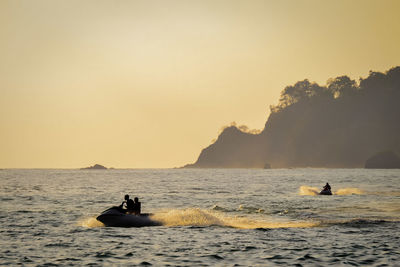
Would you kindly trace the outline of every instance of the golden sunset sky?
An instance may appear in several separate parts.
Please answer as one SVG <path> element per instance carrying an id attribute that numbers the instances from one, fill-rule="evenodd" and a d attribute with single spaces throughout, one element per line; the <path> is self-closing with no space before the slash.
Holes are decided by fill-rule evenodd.
<path id="1" fill-rule="evenodd" d="M 327 79 L 345 74 L 354 79 L 367 76 L 370 70 L 383 71 L 400 64 L 400 1 L 336 0 L 218 1 L 169 1 L 116 1 L 0 0 L 0 168 L 79 168 L 99 163 L 108 167 L 125 168 L 149 168 L 178 167 L 196 160 L 202 148 L 208 146 L 217 135 L 221 127 L 233 121 L 257 129 L 262 129 L 268 117 L 270 105 L 277 104 L 281 90 L 286 86 L 306 78 L 324 85 Z"/>

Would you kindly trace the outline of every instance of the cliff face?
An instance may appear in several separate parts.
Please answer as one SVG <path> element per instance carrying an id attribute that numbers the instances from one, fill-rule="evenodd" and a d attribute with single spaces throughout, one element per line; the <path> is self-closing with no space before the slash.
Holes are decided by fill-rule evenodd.
<path id="1" fill-rule="evenodd" d="M 329 80 L 327 85 L 322 87 L 307 80 L 302 81 L 287 87 L 282 92 L 279 104 L 271 109 L 271 114 L 262 132 L 256 135 L 242 132 L 235 127 L 228 127 L 221 133 L 216 142 L 203 150 L 196 162 L 188 167 L 224 167 L 263 168 L 266 162 L 271 164 L 272 168 L 281 167 L 363 167 L 366 159 L 379 151 L 390 150 L 400 152 L 400 66 L 383 73 L 373 72 L 365 79 L 361 79 L 359 84 L 345 76 Z"/>
<path id="2" fill-rule="evenodd" d="M 367 160 L 365 164 L 365 168 L 372 169 L 400 169 L 400 159 L 397 154 L 392 151 L 386 151 L 375 154 Z"/>
<path id="3" fill-rule="evenodd" d="M 266 150 L 260 146 L 264 141 L 261 135 L 245 133 L 233 126 L 227 128 L 221 133 L 216 142 L 204 149 L 202 151 L 196 163 L 191 165 L 187 165 L 186 167 L 215 168 L 259 168 L 265 165 L 265 155 Z"/>

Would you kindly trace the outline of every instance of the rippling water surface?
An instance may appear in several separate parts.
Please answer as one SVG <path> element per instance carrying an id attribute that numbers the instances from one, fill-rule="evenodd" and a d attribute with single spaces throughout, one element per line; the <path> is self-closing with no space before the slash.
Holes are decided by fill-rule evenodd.
<path id="1" fill-rule="evenodd" d="M 157 170 L 0 170 L 0 245 L 0 265 L 130 265 L 229 266 L 320 265 L 399 266 L 400 254 L 400 170 L 326 169 L 276 169 L 272 170 L 220 169 L 179 169 Z M 136 228 L 106 228 L 94 218 L 108 207 L 121 203 L 125 193 L 141 198 L 143 212 L 153 213 L 153 219 L 162 222 L 162 226 Z M 320 196 L 315 194 L 327 181 L 332 185 L 333 196 Z"/>

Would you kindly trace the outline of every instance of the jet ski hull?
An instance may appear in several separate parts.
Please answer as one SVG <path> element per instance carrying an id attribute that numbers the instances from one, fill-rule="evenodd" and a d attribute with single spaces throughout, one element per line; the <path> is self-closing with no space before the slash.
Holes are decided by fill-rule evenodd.
<path id="1" fill-rule="evenodd" d="M 332 195 L 332 192 L 329 190 L 323 190 L 318 194 L 321 195 Z"/>
<path id="2" fill-rule="evenodd" d="M 113 207 L 106 210 L 99 215 L 96 219 L 101 222 L 108 227 L 138 227 L 153 226 L 157 226 L 161 224 L 149 218 L 149 214 L 143 214 L 139 215 L 127 214 L 121 209 L 118 207 Z"/>

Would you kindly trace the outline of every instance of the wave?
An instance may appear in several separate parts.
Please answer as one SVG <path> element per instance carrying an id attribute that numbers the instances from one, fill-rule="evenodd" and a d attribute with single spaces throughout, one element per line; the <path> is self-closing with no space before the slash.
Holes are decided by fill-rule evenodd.
<path id="1" fill-rule="evenodd" d="M 362 190 L 357 188 L 342 188 L 344 189 L 340 189 L 333 194 L 338 195 L 351 195 L 355 194 L 360 195 L 365 194 L 365 191 Z"/>
<path id="2" fill-rule="evenodd" d="M 399 197 L 400 195 L 400 191 L 370 191 L 367 193 L 371 195 L 388 196 Z"/>
<path id="3" fill-rule="evenodd" d="M 104 227 L 105 225 L 99 221 L 94 217 L 88 217 L 90 218 L 85 218 L 79 221 L 78 221 L 77 225 L 82 227 L 91 228 Z"/>
<path id="4" fill-rule="evenodd" d="M 316 187 L 312 187 L 303 185 L 304 186 L 300 186 L 299 190 L 299 194 L 302 195 L 309 195 L 313 196 L 314 195 L 318 195 L 320 190 Z"/>
<path id="5" fill-rule="evenodd" d="M 342 188 L 335 191 L 334 190 L 333 195 L 355 195 L 353 194 L 361 195 L 366 193 L 366 192 L 358 188 Z M 310 195 L 312 196 L 319 195 L 320 189 L 319 189 L 316 187 L 312 187 L 304 185 L 299 187 L 299 195 Z"/>
<path id="6" fill-rule="evenodd" d="M 240 211 L 242 211 L 248 213 L 264 213 L 265 211 L 264 209 L 255 207 L 240 205 L 237 210 Z"/>
<path id="7" fill-rule="evenodd" d="M 320 224 L 315 222 L 299 221 L 294 222 L 292 221 L 280 221 L 256 219 L 245 217 L 231 216 L 218 212 L 196 208 L 188 208 L 186 209 L 178 209 L 166 210 L 155 213 L 150 219 L 160 222 L 162 225 L 171 227 L 176 226 L 219 226 L 243 229 L 273 228 L 292 228 L 296 227 L 299 228 L 314 227 Z"/>
<path id="8" fill-rule="evenodd" d="M 322 227 L 338 225 L 338 226 L 359 227 L 363 227 L 374 226 L 391 223 L 399 223 L 399 219 L 372 219 L 358 218 L 334 220 L 322 220 L 306 221 L 302 220 L 296 221 L 286 221 L 269 218 L 252 218 L 244 216 L 230 216 L 225 213 L 219 211 L 196 208 L 188 208 L 184 209 L 178 209 L 164 210 L 154 213 L 151 217 L 152 220 L 159 222 L 162 226 L 169 227 L 187 226 L 200 227 L 218 226 L 242 229 L 264 229 L 287 228 L 299 228 Z M 91 217 L 80 220 L 77 224 L 79 226 L 89 228 L 105 227 L 104 224 L 100 222 L 94 217 Z"/>
<path id="9" fill-rule="evenodd" d="M 201 227 L 214 226 L 228 227 L 242 229 L 262 229 L 266 228 L 270 229 L 275 228 L 305 228 L 318 226 L 320 222 L 294 221 L 278 221 L 271 219 L 270 220 L 256 219 L 240 216 L 229 216 L 222 212 L 213 210 L 206 210 L 198 208 L 187 208 L 185 209 L 178 209 L 164 210 L 154 213 L 150 218 L 153 220 L 158 222 L 162 225 L 167 227 L 188 226 L 197 226 Z M 78 221 L 77 225 L 82 227 L 91 228 L 104 227 L 104 224 L 99 221 L 94 217 L 90 217 Z"/>
<path id="10" fill-rule="evenodd" d="M 239 205 L 236 209 L 229 209 L 218 205 L 214 205 L 211 209 L 211 210 L 221 212 L 227 212 L 225 213 L 231 212 L 235 212 L 239 211 L 245 213 L 250 214 L 265 213 L 265 210 L 261 208 L 257 207 L 247 206 L 243 205 Z"/>
<path id="11" fill-rule="evenodd" d="M 212 210 L 216 211 L 225 212 L 230 212 L 232 211 L 228 209 L 217 205 L 214 205 L 212 208 Z"/>
<path id="12" fill-rule="evenodd" d="M 358 218 L 354 219 L 346 220 L 331 221 L 327 221 L 321 222 L 321 226 L 338 225 L 342 226 L 355 227 L 364 227 L 377 226 L 385 224 L 399 223 L 399 221 L 394 219 L 393 220 L 387 219 L 369 219 Z"/>

